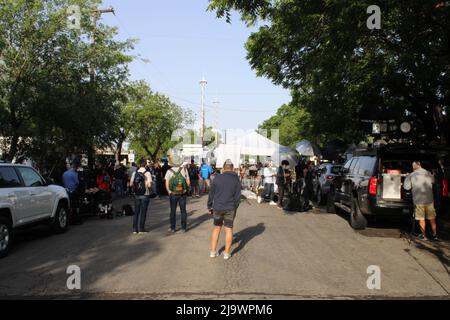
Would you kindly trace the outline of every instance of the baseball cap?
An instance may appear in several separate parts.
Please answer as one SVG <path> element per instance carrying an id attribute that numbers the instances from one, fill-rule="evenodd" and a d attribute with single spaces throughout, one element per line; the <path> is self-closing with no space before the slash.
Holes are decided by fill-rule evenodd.
<path id="1" fill-rule="evenodd" d="M 232 161 L 229 159 L 227 159 L 224 164 L 224 166 L 234 166 Z"/>

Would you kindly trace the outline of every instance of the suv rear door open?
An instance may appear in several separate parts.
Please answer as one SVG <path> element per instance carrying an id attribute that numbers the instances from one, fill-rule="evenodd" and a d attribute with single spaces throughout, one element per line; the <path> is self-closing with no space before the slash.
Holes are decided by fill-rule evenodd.
<path id="1" fill-rule="evenodd" d="M 443 187 L 444 179 L 442 171 L 437 161 L 433 155 L 418 153 L 401 154 L 391 153 L 384 153 L 380 159 L 378 179 L 380 179 L 380 192 L 378 196 L 381 201 L 407 205 L 412 203 L 412 196 L 410 191 L 406 191 L 403 187 L 407 174 L 413 173 L 412 165 L 414 161 L 420 161 L 423 168 L 432 173 L 435 177 L 436 183 L 434 186 L 434 196 L 437 208 L 442 201 L 443 193 L 446 192 Z"/>

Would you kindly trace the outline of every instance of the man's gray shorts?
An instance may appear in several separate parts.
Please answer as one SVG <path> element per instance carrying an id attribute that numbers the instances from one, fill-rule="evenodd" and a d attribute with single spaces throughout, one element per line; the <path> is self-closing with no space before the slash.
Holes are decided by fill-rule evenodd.
<path id="1" fill-rule="evenodd" d="M 233 228 L 234 221 L 236 216 L 236 209 L 231 209 L 233 210 L 222 211 L 218 211 L 214 210 L 214 215 L 213 213 L 214 219 L 214 225 L 220 227 L 224 226 L 227 228 Z"/>

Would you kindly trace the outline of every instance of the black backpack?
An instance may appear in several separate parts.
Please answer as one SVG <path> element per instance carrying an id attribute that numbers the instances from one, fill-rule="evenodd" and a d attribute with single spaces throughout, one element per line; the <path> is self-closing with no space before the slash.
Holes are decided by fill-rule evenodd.
<path id="1" fill-rule="evenodd" d="M 283 209 L 286 211 L 293 212 L 301 212 L 303 211 L 304 203 L 303 198 L 295 194 L 291 194 L 288 199 L 288 201 L 286 205 L 285 205 Z"/>
<path id="2" fill-rule="evenodd" d="M 189 167 L 189 176 L 190 180 L 197 180 L 198 178 L 199 173 L 199 169 L 195 166 L 195 167 L 190 166 L 192 167 Z"/>
<path id="3" fill-rule="evenodd" d="M 146 180 L 145 174 L 140 172 L 136 172 L 133 183 L 133 190 L 134 194 L 140 196 L 145 195 L 146 191 L 147 191 L 145 183 L 145 178 Z"/>

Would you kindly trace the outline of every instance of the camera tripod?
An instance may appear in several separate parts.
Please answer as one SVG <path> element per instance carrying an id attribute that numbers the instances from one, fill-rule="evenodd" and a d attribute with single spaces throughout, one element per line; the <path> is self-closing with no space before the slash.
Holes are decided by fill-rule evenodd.
<path id="1" fill-rule="evenodd" d="M 405 238 L 408 242 L 409 246 L 415 240 L 417 235 L 415 234 L 416 224 L 416 217 L 414 208 L 412 208 L 411 216 L 411 219 L 410 228 L 406 228 L 409 229 L 409 232 L 402 229 L 401 231 L 400 238 Z"/>

